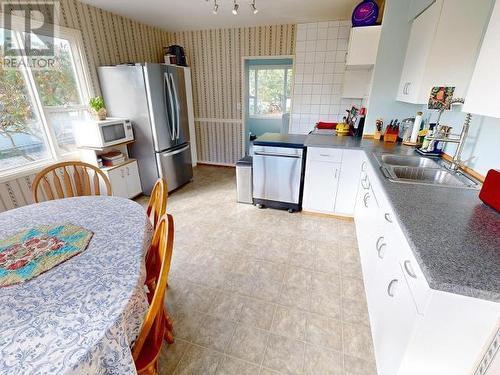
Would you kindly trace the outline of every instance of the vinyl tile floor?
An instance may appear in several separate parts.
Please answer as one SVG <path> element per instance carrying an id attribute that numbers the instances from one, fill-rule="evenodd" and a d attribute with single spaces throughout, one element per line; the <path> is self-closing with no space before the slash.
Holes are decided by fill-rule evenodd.
<path id="1" fill-rule="evenodd" d="M 376 374 L 372 341 L 354 225 L 352 221 L 270 209 L 259 209 L 251 205 L 236 203 L 235 168 L 199 166 L 195 169 L 194 181 L 169 195 L 167 211 L 174 215 L 175 227 L 174 250 L 166 299 L 169 312 L 173 320 L 175 343 L 170 345 L 165 344 L 161 354 L 159 369 L 160 374 L 236 374 L 306 374 L 323 375 L 332 374 L 355 375 Z M 136 199 L 142 204 L 147 204 L 147 196 Z"/>

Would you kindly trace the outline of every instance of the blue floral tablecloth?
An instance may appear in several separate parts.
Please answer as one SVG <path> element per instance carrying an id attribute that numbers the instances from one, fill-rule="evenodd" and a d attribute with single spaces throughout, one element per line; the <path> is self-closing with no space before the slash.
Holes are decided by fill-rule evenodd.
<path id="1" fill-rule="evenodd" d="M 136 374 L 130 348 L 138 333 L 148 307 L 146 295 L 143 286 L 145 278 L 144 256 L 152 235 L 152 229 L 142 207 L 133 201 L 120 198 L 103 196 L 71 198 L 22 207 L 0 214 L 0 238 L 5 238 L 23 229 L 46 224 L 69 222 L 87 229 L 94 233 L 87 250 L 52 269 L 24 283 L 0 288 L 0 374 Z"/>

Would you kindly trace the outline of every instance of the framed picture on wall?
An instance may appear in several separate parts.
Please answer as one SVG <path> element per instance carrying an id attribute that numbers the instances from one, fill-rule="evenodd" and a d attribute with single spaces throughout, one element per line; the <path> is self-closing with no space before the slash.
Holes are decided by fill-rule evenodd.
<path id="1" fill-rule="evenodd" d="M 430 95 L 428 105 L 428 109 L 445 110 L 450 110 L 450 103 L 453 97 L 455 87 L 432 87 Z"/>

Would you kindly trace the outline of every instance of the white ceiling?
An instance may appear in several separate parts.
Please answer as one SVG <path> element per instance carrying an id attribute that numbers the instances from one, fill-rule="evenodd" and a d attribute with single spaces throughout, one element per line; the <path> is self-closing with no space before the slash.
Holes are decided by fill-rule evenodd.
<path id="1" fill-rule="evenodd" d="M 212 14 L 213 0 L 81 0 L 84 2 L 139 21 L 171 31 L 230 27 L 312 22 L 329 20 L 350 19 L 353 8 L 361 0 L 256 0 L 256 5 L 259 11 L 255 16 L 252 12 L 249 5 L 251 0 L 238 0 L 240 7 L 237 17 L 231 13 L 234 0 L 217 0 L 219 4 L 219 11 L 217 15 Z"/>

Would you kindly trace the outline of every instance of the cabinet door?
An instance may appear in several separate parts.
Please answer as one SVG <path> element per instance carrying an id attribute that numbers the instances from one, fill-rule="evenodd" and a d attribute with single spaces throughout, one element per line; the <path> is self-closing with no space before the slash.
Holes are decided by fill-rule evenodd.
<path id="1" fill-rule="evenodd" d="M 387 264 L 387 267 L 379 275 L 377 286 L 377 296 L 376 303 L 369 304 L 370 319 L 378 372 L 380 374 L 397 374 L 400 367 L 417 321 L 417 312 L 412 298 L 401 269 L 396 262 Z"/>
<path id="2" fill-rule="evenodd" d="M 340 173 L 340 163 L 323 162 L 314 160 L 312 160 L 308 157 L 306 169 L 304 192 L 303 209 L 308 210 L 329 213 L 334 213 L 335 200 L 337 192 L 338 180 Z"/>
<path id="3" fill-rule="evenodd" d="M 397 100 L 412 103 L 417 103 L 419 95 L 421 83 L 425 72 L 427 61 L 432 45 L 439 18 L 443 0 L 439 0 L 414 20 L 412 25 L 399 87 L 397 96 Z"/>
<path id="4" fill-rule="evenodd" d="M 343 215 L 353 215 L 360 178 L 361 161 L 363 152 L 356 150 L 344 150 L 337 192 L 335 204 L 335 213 Z"/>
<path id="5" fill-rule="evenodd" d="M 110 180 L 111 186 L 112 186 L 113 196 L 128 198 L 128 194 L 126 181 L 125 176 L 125 171 L 123 167 L 119 167 L 108 171 L 107 174 Z"/>
<path id="6" fill-rule="evenodd" d="M 141 182 L 140 180 L 137 161 L 134 161 L 124 166 L 126 178 L 127 194 L 129 198 L 135 197 L 142 192 Z"/>
<path id="7" fill-rule="evenodd" d="M 484 38 L 466 97 L 463 111 L 476 114 L 500 118 L 500 108 L 498 101 L 498 88 L 500 85 L 500 67 L 499 63 L 500 57 L 500 50 L 498 47 L 500 44 L 500 2 L 496 1 Z"/>
<path id="8" fill-rule="evenodd" d="M 374 65 L 376 60 L 380 36 L 381 30 L 381 25 L 376 26 L 360 27 L 352 27 L 350 35 L 346 65 L 351 66 L 369 66 Z"/>

